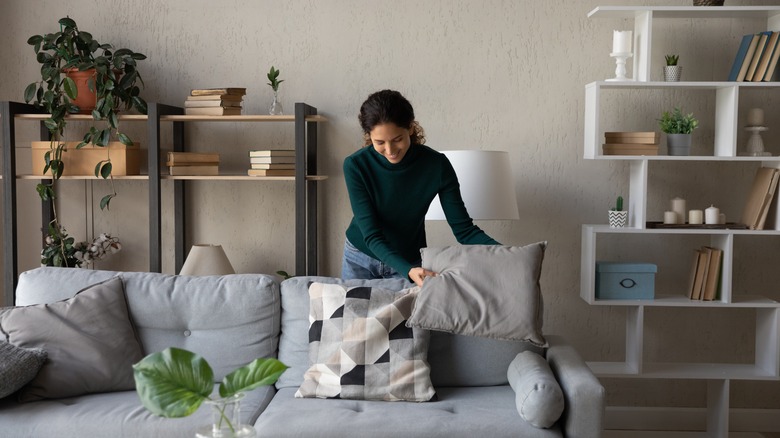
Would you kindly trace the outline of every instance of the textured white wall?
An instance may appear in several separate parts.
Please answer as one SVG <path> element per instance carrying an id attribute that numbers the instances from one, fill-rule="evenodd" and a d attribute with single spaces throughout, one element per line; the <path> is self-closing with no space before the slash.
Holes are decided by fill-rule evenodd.
<path id="1" fill-rule="evenodd" d="M 272 64 L 282 70 L 281 100 L 289 113 L 297 100 L 316 106 L 330 121 L 320 126 L 320 171 L 331 177 L 321 185 L 321 273 L 338 276 L 344 229 L 352 217 L 340 168 L 344 157 L 362 145 L 356 114 L 367 94 L 382 88 L 397 88 L 412 101 L 432 147 L 439 149 L 490 149 L 510 151 L 522 220 L 480 223 L 497 241 L 518 245 L 541 240 L 550 241 L 543 274 L 546 332 L 567 335 L 588 360 L 620 360 L 624 352 L 624 310 L 617 308 L 587 306 L 579 297 L 580 224 L 605 222 L 605 211 L 618 194 L 627 195 L 627 164 L 582 160 L 584 84 L 613 76 L 614 64 L 609 54 L 613 29 L 631 29 L 631 20 L 585 18 L 600 1 L 462 0 L 411 1 L 343 0 L 322 1 L 88 0 L 5 0 L 0 3 L 0 100 L 21 100 L 24 87 L 37 76 L 37 65 L 25 40 L 32 34 L 53 31 L 57 19 L 68 14 L 98 39 L 140 51 L 149 57 L 139 65 L 146 84 L 145 99 L 180 106 L 191 87 L 247 86 L 245 113 L 265 113 L 272 96 L 264 75 Z M 292 271 L 292 185 L 287 183 L 191 183 L 189 202 L 189 243 L 221 242 L 238 272 Z M 645 355 L 660 361 L 752 361 L 754 318 L 752 312 L 649 309 Z M 109 231 L 121 236 L 126 250 L 98 267 L 140 271 L 148 269 L 146 183 L 118 182 L 119 195 L 109 212 L 83 217 L 85 197 L 99 199 L 105 187 L 69 181 L 61 208 L 65 225 L 80 239 L 92 232 L 86 224 L 93 220 L 94 232 Z M 723 80 L 742 35 L 761 28 L 762 22 L 684 19 L 667 22 L 655 30 L 654 78 L 659 78 L 663 53 L 679 52 L 687 79 Z M 748 184 L 753 167 L 651 163 L 650 219 L 658 219 L 669 198 L 679 195 L 702 208 L 713 202 L 734 219 L 742 209 L 739 197 Z M 702 119 L 694 151 L 703 152 L 713 136 L 714 100 L 712 93 L 634 91 L 609 96 L 602 112 L 608 130 L 653 129 L 660 110 L 682 103 Z M 214 123 L 187 125 L 188 148 L 222 153 L 225 169 L 243 169 L 247 149 L 292 145 L 292 125 Z M 704 405 L 703 382 L 617 381 L 608 381 L 610 403 L 669 403 L 685 406 Z M 735 276 L 747 290 L 780 298 L 778 270 L 755 271 L 755 266 L 777 264 L 777 239 L 738 238 Z M 662 239 L 627 239 L 604 244 L 604 257 L 634 248 L 670 274 L 668 284 L 685 280 L 690 249 L 703 242 Z M 29 203 L 20 214 L 21 265 L 25 269 L 37 266 L 37 204 L 32 182 L 19 182 L 20 195 L 29 194 Z M 779 408 L 777 384 L 735 382 L 732 387 L 734 405 Z M 777 95 L 748 94 L 748 103 L 767 107 L 768 126 L 780 126 Z M 429 245 L 446 245 L 455 242 L 444 224 L 429 225 Z M 765 136 L 769 150 L 780 154 L 777 128 Z M 19 131 L 20 145 L 36 135 L 34 124 Z M 690 4 L 682 0 L 621 2 L 625 4 Z M 129 129 L 140 142 L 146 142 L 144 125 Z M 728 5 L 773 4 L 777 2 L 728 0 Z M 164 270 L 172 272 L 172 250 L 166 250 Z M 20 167 L 30 162 L 20 149 Z M 165 229 L 170 234 L 172 221 L 166 217 Z M 162 185 L 169 197 L 170 183 Z"/>

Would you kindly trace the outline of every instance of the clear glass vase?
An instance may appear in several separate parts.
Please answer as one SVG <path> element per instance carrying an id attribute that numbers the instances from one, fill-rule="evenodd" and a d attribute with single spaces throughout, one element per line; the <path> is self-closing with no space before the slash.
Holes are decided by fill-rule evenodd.
<path id="1" fill-rule="evenodd" d="M 203 403 L 211 409 L 212 415 L 212 424 L 198 429 L 196 433 L 196 438 L 249 438 L 256 437 L 256 432 L 252 425 L 241 424 L 240 417 L 240 402 L 244 396 L 242 392 L 229 397 L 215 400 L 208 400 Z"/>
<path id="2" fill-rule="evenodd" d="M 269 114 L 272 115 L 283 115 L 283 108 L 281 103 L 278 98 L 278 92 L 274 90 L 274 98 L 272 103 L 269 109 Z"/>

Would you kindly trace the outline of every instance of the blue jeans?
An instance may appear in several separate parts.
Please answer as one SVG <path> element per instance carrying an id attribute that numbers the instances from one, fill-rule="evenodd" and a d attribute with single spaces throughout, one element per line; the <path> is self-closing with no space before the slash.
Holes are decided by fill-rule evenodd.
<path id="1" fill-rule="evenodd" d="M 407 279 L 406 275 L 399 274 L 396 270 L 382 262 L 372 257 L 367 255 L 354 246 L 347 238 L 345 240 L 344 252 L 342 266 L 342 279 L 371 279 L 394 278 L 400 278 Z"/>

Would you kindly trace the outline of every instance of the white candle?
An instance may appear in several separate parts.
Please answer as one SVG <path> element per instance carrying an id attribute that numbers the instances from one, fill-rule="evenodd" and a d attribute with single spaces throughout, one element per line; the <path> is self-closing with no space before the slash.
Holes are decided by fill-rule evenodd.
<path id="1" fill-rule="evenodd" d="M 709 208 L 705 209 L 705 224 L 718 224 L 719 220 L 720 212 L 718 208 L 711 205 Z"/>
<path id="2" fill-rule="evenodd" d="M 673 211 L 665 211 L 664 214 L 664 218 L 663 223 L 666 224 L 677 224 L 677 213 Z"/>
<path id="3" fill-rule="evenodd" d="M 688 223 L 694 225 L 703 223 L 703 214 L 702 210 L 690 210 L 689 212 L 688 219 Z"/>
<path id="4" fill-rule="evenodd" d="M 632 31 L 619 31 L 615 30 L 613 33 L 613 53 L 631 53 L 632 39 Z"/>
<path id="5" fill-rule="evenodd" d="M 763 109 L 759 108 L 753 108 L 748 111 L 747 120 L 747 126 L 762 126 L 764 122 L 764 114 Z"/>
<path id="6" fill-rule="evenodd" d="M 685 224 L 686 213 L 687 211 L 686 206 L 686 202 L 683 198 L 676 197 L 671 200 L 671 210 L 677 213 L 677 224 Z"/>
<path id="7" fill-rule="evenodd" d="M 719 215 L 719 219 L 718 224 L 726 224 L 726 216 L 724 213 L 720 213 Z"/>

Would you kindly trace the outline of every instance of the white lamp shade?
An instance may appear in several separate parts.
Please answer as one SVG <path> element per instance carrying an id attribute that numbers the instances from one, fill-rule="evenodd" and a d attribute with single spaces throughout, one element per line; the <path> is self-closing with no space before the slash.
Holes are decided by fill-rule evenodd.
<path id="1" fill-rule="evenodd" d="M 235 272 L 221 245 L 205 244 L 198 244 L 192 246 L 179 275 L 199 276 L 212 275 L 219 275 L 234 274 Z"/>
<path id="2" fill-rule="evenodd" d="M 451 163 L 456 173 L 460 186 L 461 194 L 467 210 L 472 219 L 481 220 L 520 219 L 518 209 L 508 152 L 502 151 L 461 150 L 459 151 L 443 151 Z M 432 202 L 426 215 L 426 220 L 446 220 L 438 195 Z"/>

